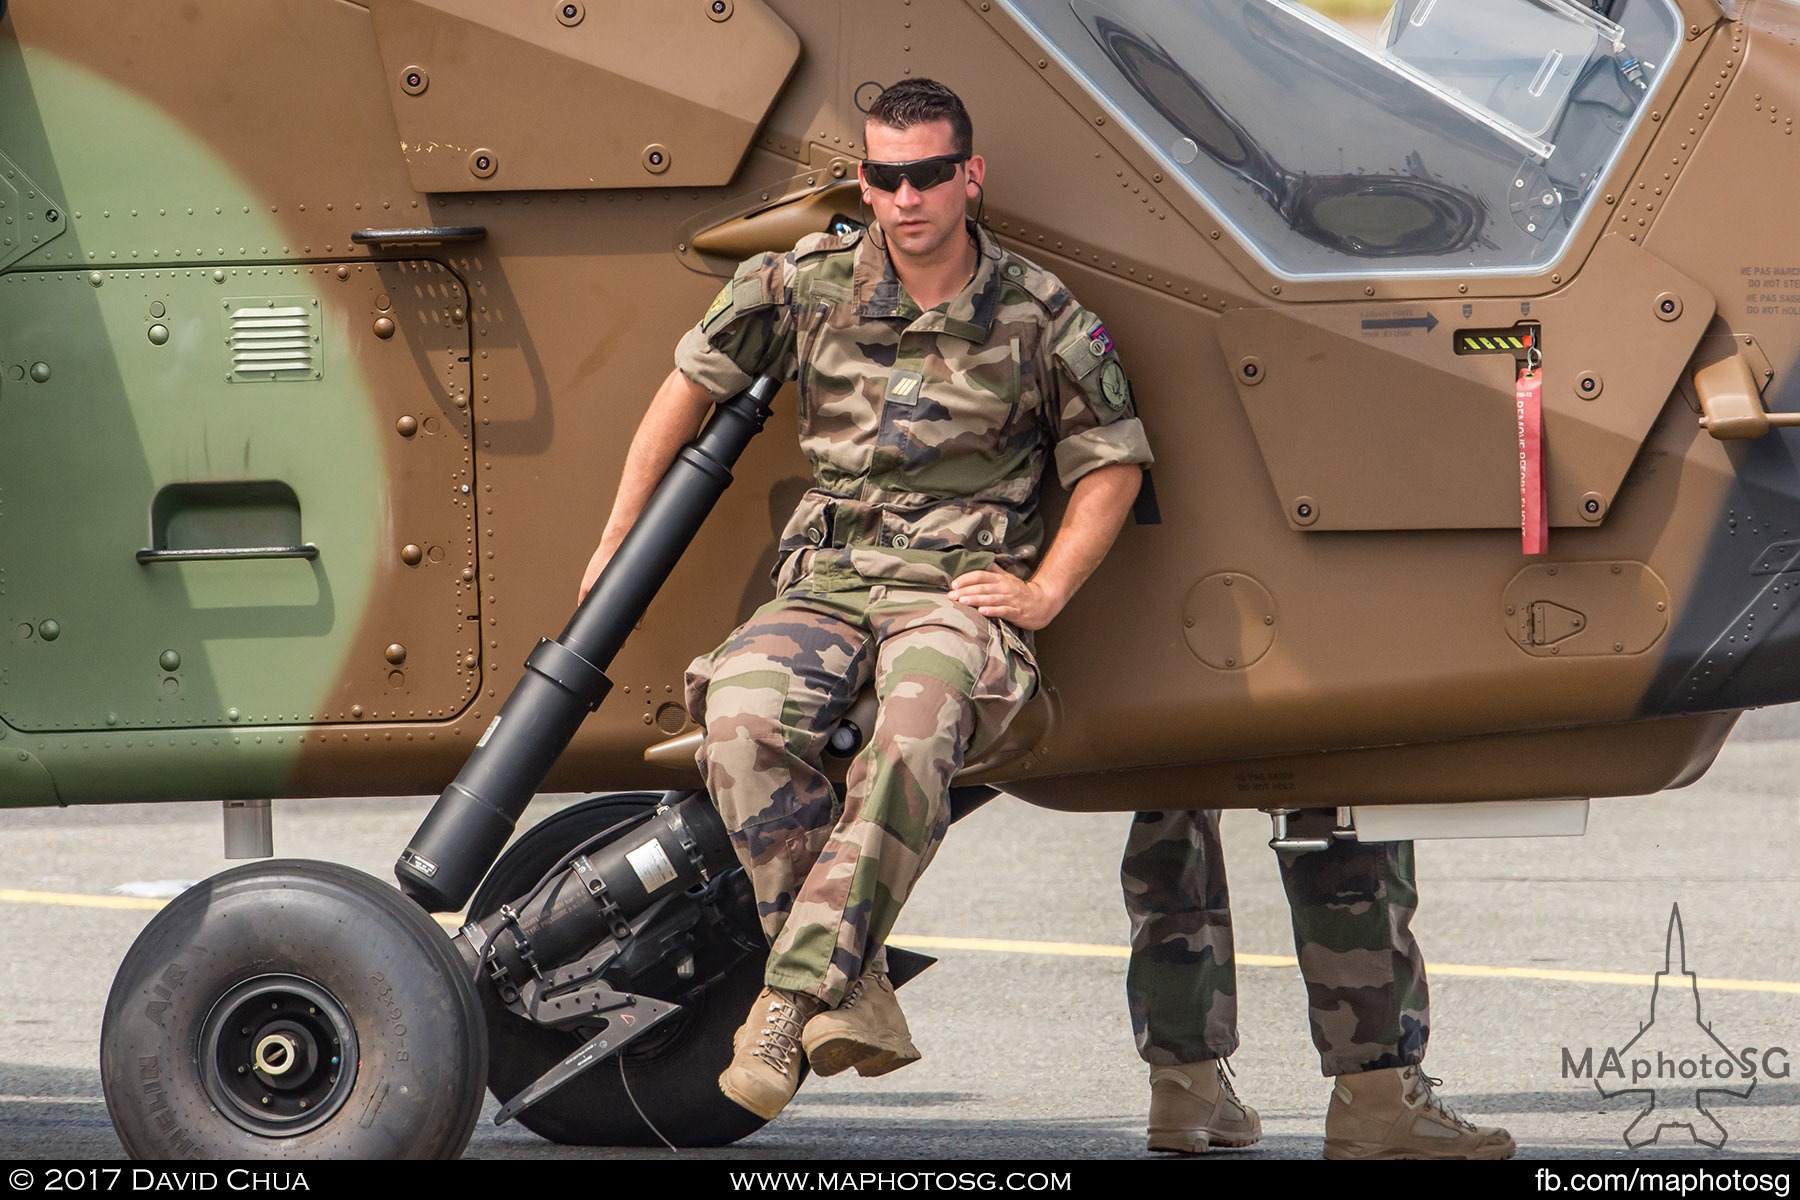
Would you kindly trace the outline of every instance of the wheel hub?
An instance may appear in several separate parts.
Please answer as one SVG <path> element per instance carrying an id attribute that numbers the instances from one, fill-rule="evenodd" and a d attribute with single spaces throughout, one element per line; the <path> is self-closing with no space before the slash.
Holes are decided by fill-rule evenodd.
<path id="1" fill-rule="evenodd" d="M 259 1136 L 294 1136 L 327 1122 L 341 1107 L 353 1088 L 359 1055 L 354 1026 L 341 1004 L 320 985 L 295 975 L 267 975 L 241 982 L 218 999 L 201 1027 L 198 1055 L 203 1083 L 211 1103 L 231 1121 Z"/>
<path id="2" fill-rule="evenodd" d="M 269 1033 L 257 1042 L 253 1063 L 258 1071 L 272 1078 L 277 1078 L 293 1070 L 297 1064 L 299 1053 L 299 1046 L 291 1035 L 284 1033 Z"/>

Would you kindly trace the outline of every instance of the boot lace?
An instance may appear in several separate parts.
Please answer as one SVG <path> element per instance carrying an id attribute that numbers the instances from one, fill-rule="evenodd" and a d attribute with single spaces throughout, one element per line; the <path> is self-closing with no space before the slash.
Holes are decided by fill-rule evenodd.
<path id="1" fill-rule="evenodd" d="M 807 1016 L 795 1000 L 777 994 L 770 997 L 766 1014 L 752 1053 L 776 1071 L 786 1074 L 799 1050 L 799 1038 Z"/>
<path id="2" fill-rule="evenodd" d="M 839 1011 L 849 1010 L 855 1007 L 864 994 L 866 976 L 857 979 L 852 983 L 844 998 L 837 1007 Z"/>
<path id="3" fill-rule="evenodd" d="M 844 998 L 836 1007 L 836 1011 L 845 1011 L 853 1008 L 867 995 L 869 988 L 878 988 L 886 982 L 886 975 L 877 973 L 870 973 L 858 977 L 850 986 Z"/>
<path id="4" fill-rule="evenodd" d="M 1473 1131 L 1477 1128 L 1472 1122 L 1464 1118 L 1442 1100 L 1433 1089 L 1443 1086 L 1442 1078 L 1431 1077 L 1415 1069 L 1414 1076 L 1414 1087 L 1410 1089 L 1409 1099 L 1421 1100 L 1423 1107 L 1429 1110 L 1434 1110 L 1452 1122 L 1467 1130 Z"/>
<path id="5" fill-rule="evenodd" d="M 1226 1095 L 1240 1108 L 1244 1106 L 1236 1093 L 1231 1079 L 1235 1074 L 1235 1070 L 1229 1066 L 1229 1059 L 1222 1058 L 1216 1060 L 1219 1080 Z"/>

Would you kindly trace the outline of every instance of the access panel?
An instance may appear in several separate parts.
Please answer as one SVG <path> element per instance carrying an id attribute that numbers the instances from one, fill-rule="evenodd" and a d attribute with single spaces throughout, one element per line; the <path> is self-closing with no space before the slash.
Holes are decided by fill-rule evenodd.
<path id="1" fill-rule="evenodd" d="M 0 276 L 0 719 L 15 728 L 48 731 L 449 719 L 470 700 L 478 677 L 468 329 L 464 285 L 439 263 L 410 262 L 23 272 Z"/>

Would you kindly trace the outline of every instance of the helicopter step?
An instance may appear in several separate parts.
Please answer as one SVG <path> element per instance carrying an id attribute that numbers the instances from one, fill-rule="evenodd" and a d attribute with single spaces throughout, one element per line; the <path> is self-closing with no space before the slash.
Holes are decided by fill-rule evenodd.
<path id="1" fill-rule="evenodd" d="M 1585 797 L 1549 800 L 1447 803 L 1434 805 L 1357 805 L 1328 810 L 1264 809 L 1272 821 L 1271 848 L 1288 853 L 1327 850 L 1334 840 L 1378 842 L 1447 838 L 1482 838 L 1584 836 L 1590 803 Z"/>

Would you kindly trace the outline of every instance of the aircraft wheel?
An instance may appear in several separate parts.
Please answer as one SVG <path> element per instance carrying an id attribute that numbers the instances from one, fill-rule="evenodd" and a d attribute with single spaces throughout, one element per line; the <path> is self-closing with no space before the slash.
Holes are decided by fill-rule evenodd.
<path id="1" fill-rule="evenodd" d="M 108 1111 L 126 1151 L 136 1158 L 453 1158 L 465 1148 L 480 1112 L 487 1054 L 486 1027 L 472 975 L 441 926 L 393 887 L 336 863 L 278 860 L 228 870 L 178 896 L 152 920 L 127 953 L 108 996 L 101 1038 L 101 1075 Z"/>
<path id="2" fill-rule="evenodd" d="M 520 1124 L 546 1139 L 568 1145 L 657 1146 L 665 1139 L 679 1147 L 720 1146 L 747 1136 L 767 1122 L 723 1097 L 716 1082 L 732 1055 L 731 1039 L 761 988 L 765 959 L 750 953 L 730 969 L 724 980 L 700 996 L 658 995 L 685 1008 L 614 1059 L 598 1064 L 516 1117 Z M 566 809 L 530 829 L 502 856 L 470 903 L 471 916 L 487 914 L 523 895 L 578 845 L 622 821 L 654 809 L 660 793 L 625 793 L 597 797 Z M 535 1025 L 507 1009 L 485 979 L 480 990 L 489 1020 L 489 1088 L 504 1104 L 585 1041 L 585 1036 Z"/>

